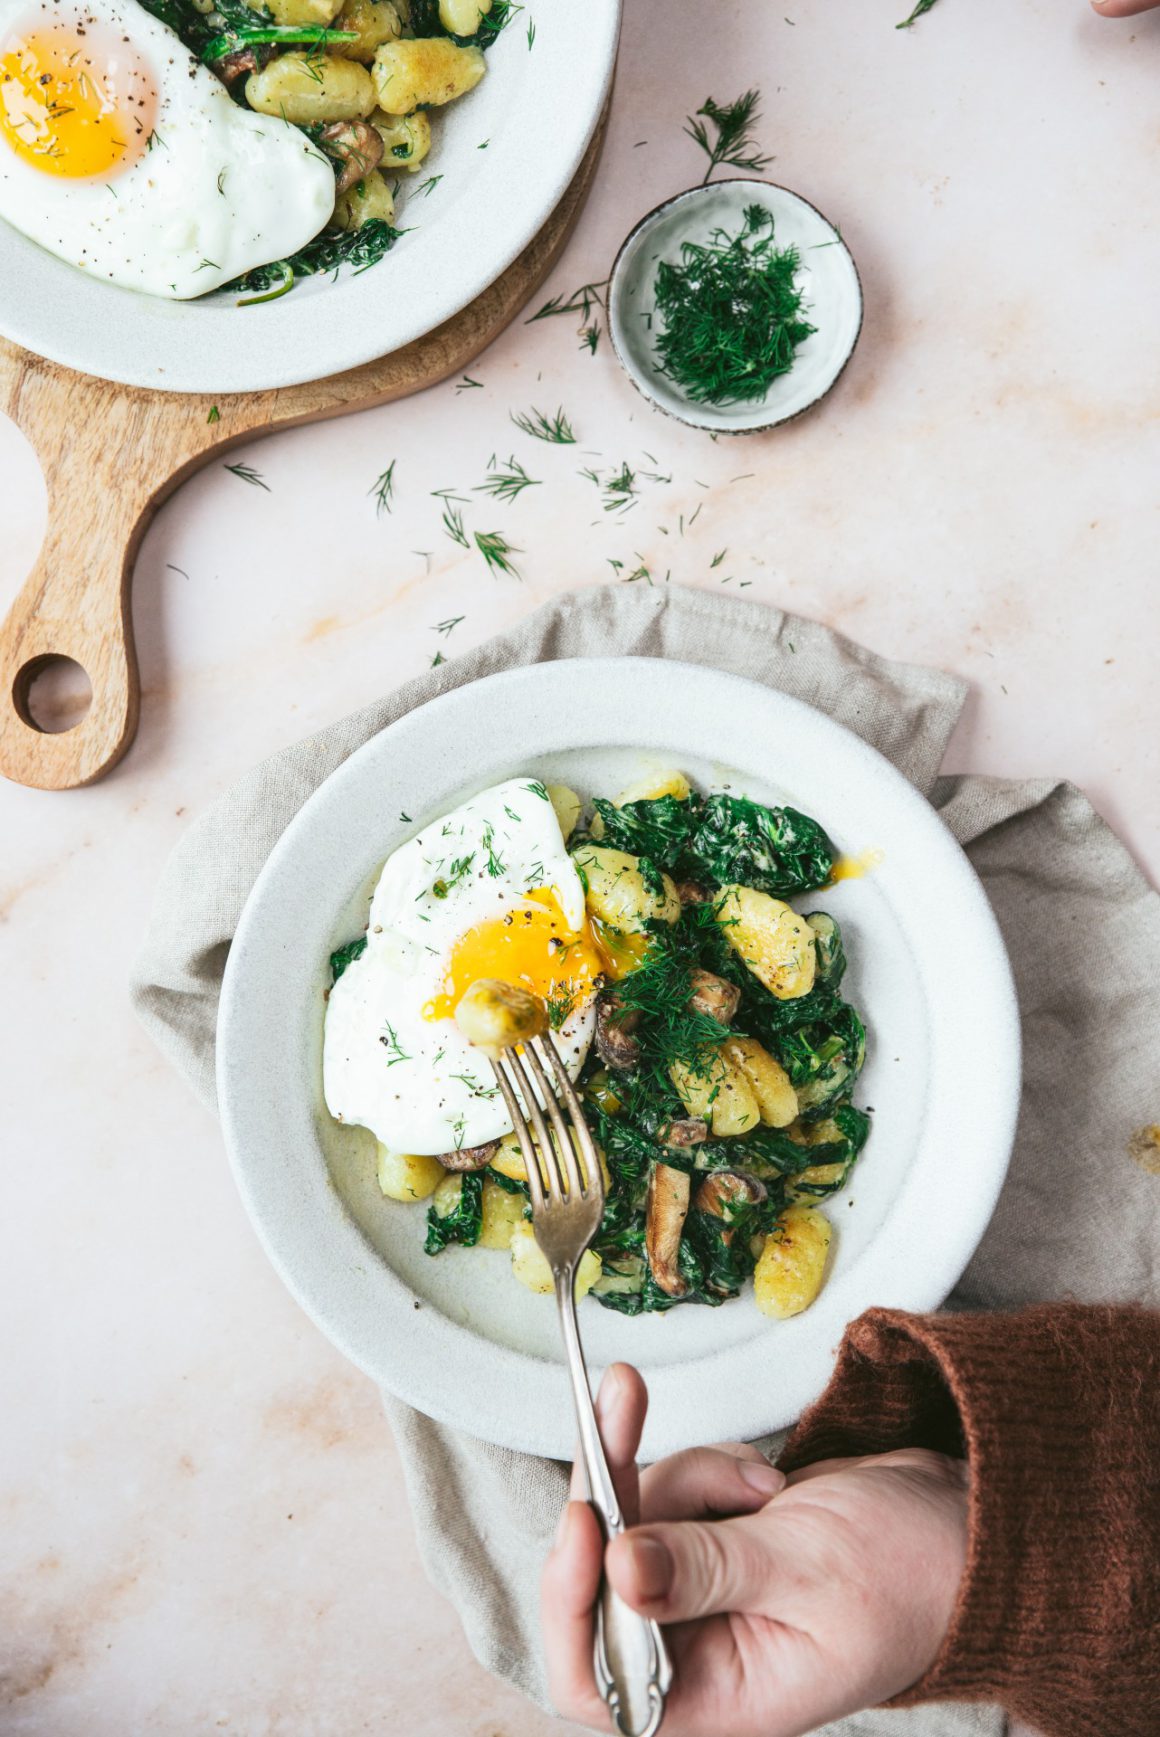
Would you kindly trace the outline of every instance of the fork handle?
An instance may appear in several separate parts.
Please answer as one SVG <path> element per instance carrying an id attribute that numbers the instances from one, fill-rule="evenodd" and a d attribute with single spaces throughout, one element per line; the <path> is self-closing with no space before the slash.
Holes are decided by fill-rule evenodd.
<path id="1" fill-rule="evenodd" d="M 660 1726 L 672 1675 L 671 1663 L 659 1625 L 629 1607 L 603 1577 L 597 1606 L 594 1654 L 594 1677 L 620 1737 L 654 1737 Z M 574 1295 L 575 1268 L 570 1268 L 556 1275 L 556 1293 L 575 1407 L 581 1454 L 591 1503 L 598 1516 L 607 1541 L 625 1531 L 625 1524 L 597 1425 L 577 1324 Z"/>

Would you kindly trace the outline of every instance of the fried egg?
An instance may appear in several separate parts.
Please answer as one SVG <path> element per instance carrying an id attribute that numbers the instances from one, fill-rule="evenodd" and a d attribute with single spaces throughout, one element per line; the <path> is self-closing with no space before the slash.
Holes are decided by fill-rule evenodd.
<path id="1" fill-rule="evenodd" d="M 102 280 L 176 300 L 202 295 L 256 265 L 285 257 L 317 234 L 333 213 L 335 186 L 331 163 L 296 126 L 237 106 L 217 77 L 192 55 L 173 32 L 133 0 L 0 0 L 0 216 L 50 252 Z"/>
<path id="2" fill-rule="evenodd" d="M 327 1004 L 323 1062 L 325 1102 L 337 1120 L 367 1126 L 390 1151 L 437 1155 L 498 1139 L 512 1127 L 487 1060 L 461 1034 L 454 1020 L 455 1006 L 472 983 L 484 977 L 524 986 L 547 1002 L 558 1043 L 573 1079 L 579 1074 L 593 1034 L 595 993 L 608 964 L 587 920 L 584 891 L 543 784 L 525 777 L 488 789 L 423 830 L 387 860 L 372 896 L 367 948 L 334 985 Z"/>

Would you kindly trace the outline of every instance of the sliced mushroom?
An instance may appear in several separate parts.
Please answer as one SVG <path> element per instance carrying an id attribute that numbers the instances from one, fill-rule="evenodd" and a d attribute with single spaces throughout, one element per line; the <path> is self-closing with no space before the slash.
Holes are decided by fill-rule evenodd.
<path id="1" fill-rule="evenodd" d="M 721 1232 L 722 1240 L 729 1247 L 734 1233 L 727 1223 L 741 1206 L 759 1204 L 767 1198 L 767 1190 L 759 1180 L 743 1172 L 720 1170 L 712 1172 L 700 1185 L 693 1203 L 697 1210 L 726 1221 L 727 1228 Z"/>
<path id="2" fill-rule="evenodd" d="M 231 87 L 240 77 L 263 69 L 275 55 L 274 45 L 252 44 L 227 54 L 212 63 L 212 70 L 227 87 Z"/>
<path id="3" fill-rule="evenodd" d="M 692 880 L 676 882 L 676 890 L 682 908 L 708 902 L 711 896 L 709 889 Z"/>
<path id="4" fill-rule="evenodd" d="M 607 1067 L 620 1071 L 628 1070 L 636 1065 L 640 1056 L 640 1042 L 631 1035 L 641 1016 L 638 1009 L 625 1010 L 620 1007 L 614 992 L 603 992 L 596 1002 L 595 1042 L 598 1054 Z"/>
<path id="5" fill-rule="evenodd" d="M 657 1137 L 661 1144 L 673 1150 L 687 1150 L 704 1142 L 709 1136 L 709 1123 L 699 1118 L 690 1117 L 671 1121 L 665 1124 L 658 1130 Z"/>
<path id="6" fill-rule="evenodd" d="M 727 980 L 705 970 L 695 969 L 690 974 L 691 991 L 687 1005 L 691 1011 L 706 1014 L 725 1026 L 729 1025 L 736 1012 L 740 999 L 740 989 Z"/>
<path id="7" fill-rule="evenodd" d="M 657 1161 L 652 1168 L 648 1185 L 646 1227 L 646 1250 L 652 1275 L 657 1285 L 671 1297 L 683 1297 L 688 1287 L 679 1270 L 679 1253 L 682 1232 L 690 1201 L 691 1179 L 687 1172 Z"/>
<path id="8" fill-rule="evenodd" d="M 378 166 L 384 154 L 383 140 L 376 128 L 368 122 L 360 120 L 332 122 L 322 127 L 318 134 L 318 145 L 340 166 L 336 186 L 336 196 L 343 194 Z"/>
<path id="9" fill-rule="evenodd" d="M 437 1161 L 447 1170 L 453 1172 L 474 1172 L 484 1169 L 492 1160 L 499 1148 L 500 1141 L 492 1141 L 476 1147 L 466 1147 L 438 1155 Z"/>

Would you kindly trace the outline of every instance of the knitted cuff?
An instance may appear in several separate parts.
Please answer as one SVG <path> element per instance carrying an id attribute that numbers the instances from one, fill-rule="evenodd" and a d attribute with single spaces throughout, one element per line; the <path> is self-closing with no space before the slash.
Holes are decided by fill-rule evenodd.
<path id="1" fill-rule="evenodd" d="M 825 1459 L 917 1446 L 968 1458 L 971 1473 L 968 1559 L 953 1619 L 932 1670 L 890 1705 L 905 1706 L 937 1700 L 991 1700 L 1055 1737 L 1155 1737 L 1160 1727 L 1160 1317 L 1135 1308 L 1051 1304 L 1012 1314 L 913 1316 L 890 1310 L 870 1310 L 848 1328 L 828 1391 L 797 1425 L 778 1463 L 787 1471 Z"/>

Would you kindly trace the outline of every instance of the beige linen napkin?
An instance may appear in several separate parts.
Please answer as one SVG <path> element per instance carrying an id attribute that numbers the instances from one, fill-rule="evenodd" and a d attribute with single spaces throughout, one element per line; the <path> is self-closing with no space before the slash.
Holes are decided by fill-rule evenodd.
<path id="1" fill-rule="evenodd" d="M 207 1102 L 213 1103 L 215 1019 L 222 970 L 243 902 L 272 845 L 307 797 L 354 749 L 414 707 L 448 690 L 512 665 L 568 657 L 642 654 L 710 665 L 780 689 L 829 713 L 890 758 L 932 802 L 962 844 L 987 887 L 1011 954 L 1022 1006 L 1025 1078 L 1022 1112 L 1010 1176 L 990 1228 L 952 1301 L 958 1306 L 996 1308 L 1059 1297 L 1160 1303 L 1160 1178 L 1147 1167 L 1156 1150 L 1140 1131 L 1160 1121 L 1160 902 L 1124 848 L 1077 790 L 1061 782 L 937 776 L 965 695 L 964 685 L 943 673 L 887 661 L 816 624 L 753 603 L 684 590 L 619 586 L 573 593 L 549 604 L 512 630 L 256 767 L 188 829 L 162 875 L 148 936 L 133 977 L 132 998 L 147 1028 Z M 454 1603 L 480 1662 L 544 1701 L 537 1612 L 537 1577 L 565 1496 L 567 1467 L 475 1441 L 383 1396 L 403 1462 L 424 1564 L 432 1580 Z M 943 1707 L 867 1712 L 825 1729 L 835 1737 L 1001 1737 L 1007 1722 L 996 1708 Z"/>

